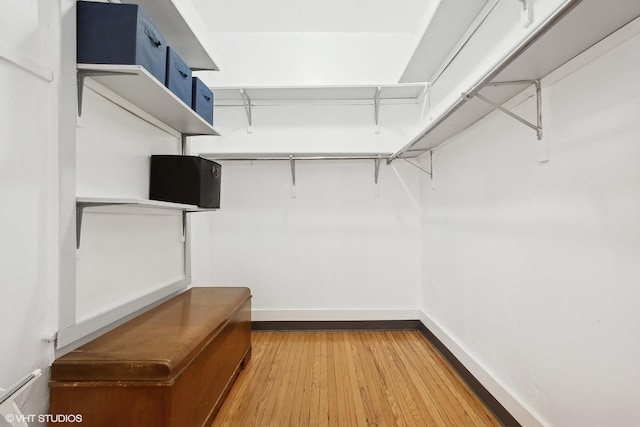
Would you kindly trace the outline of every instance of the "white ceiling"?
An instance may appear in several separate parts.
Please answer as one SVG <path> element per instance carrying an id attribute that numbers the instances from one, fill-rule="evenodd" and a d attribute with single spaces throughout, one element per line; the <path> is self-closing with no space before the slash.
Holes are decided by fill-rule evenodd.
<path id="1" fill-rule="evenodd" d="M 428 10 L 433 10 L 433 4 L 439 0 L 318 0 L 191 0 L 201 14 L 211 32 L 322 32 L 355 33 L 415 33 L 419 31 Z"/>
<path id="2" fill-rule="evenodd" d="M 211 34 L 211 51 L 220 71 L 199 76 L 210 86 L 284 86 L 381 84 L 397 83 L 440 0 L 269 0 L 181 0 L 191 2 Z"/>

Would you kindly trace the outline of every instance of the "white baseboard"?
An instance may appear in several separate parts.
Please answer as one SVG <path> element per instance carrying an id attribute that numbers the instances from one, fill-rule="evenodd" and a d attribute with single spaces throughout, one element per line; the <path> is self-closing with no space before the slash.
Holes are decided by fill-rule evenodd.
<path id="1" fill-rule="evenodd" d="M 442 328 L 425 313 L 421 311 L 420 316 L 420 320 L 447 348 L 464 366 L 493 396 L 522 426 L 529 427 L 542 427 L 548 424 L 541 421 L 541 418 L 537 416 L 522 402 L 506 388 L 477 361 L 448 333 Z"/>
<path id="2" fill-rule="evenodd" d="M 280 309 L 273 310 L 264 309 L 252 309 L 252 321 L 359 321 L 382 320 L 415 320 L 419 319 L 420 311 L 412 309 L 342 309 L 344 310 L 324 309 L 294 310 Z"/>

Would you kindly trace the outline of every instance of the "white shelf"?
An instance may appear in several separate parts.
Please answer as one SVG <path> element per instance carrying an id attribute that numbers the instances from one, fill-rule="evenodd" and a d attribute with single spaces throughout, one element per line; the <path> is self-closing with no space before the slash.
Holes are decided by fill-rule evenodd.
<path id="1" fill-rule="evenodd" d="M 209 40 L 210 35 L 201 17 L 191 3 L 187 0 L 125 0 L 126 3 L 139 4 L 150 18 L 171 47 L 175 49 L 181 57 L 192 69 L 201 70 L 219 70 L 211 56 L 208 48 L 202 41 Z"/>
<path id="2" fill-rule="evenodd" d="M 465 0 L 463 8 L 457 0 L 441 0 L 414 51 L 400 78 L 400 82 L 431 81 L 437 70 L 445 61 L 449 55 L 488 2 L 488 0 Z"/>
<path id="3" fill-rule="evenodd" d="M 527 85 L 490 87 L 491 82 L 497 82 L 527 80 L 539 80 L 636 18 L 640 15 L 640 0 L 617 0 L 614 7 L 611 3 L 600 0 L 568 0 L 559 11 L 558 16 L 552 17 L 512 52 L 504 58 L 496 68 L 488 73 L 466 92 L 472 96 L 482 89 L 483 94 L 500 104 L 505 102 L 523 90 Z M 459 99 L 424 129 L 407 145 L 392 157 L 414 157 L 436 147 L 481 119 L 494 110 L 492 106 L 478 100 L 463 98 Z"/>
<path id="4" fill-rule="evenodd" d="M 135 207 L 172 210 L 191 212 L 210 211 L 216 209 L 201 208 L 195 205 L 169 202 L 145 199 L 119 198 L 78 197 L 76 200 L 77 205 L 82 205 L 86 208 L 90 207 L 124 205 Z"/>
<path id="5" fill-rule="evenodd" d="M 184 213 L 213 211 L 218 210 L 213 208 L 202 208 L 195 205 L 177 203 L 153 200 L 145 199 L 119 198 L 78 197 L 76 199 L 76 248 L 80 247 L 83 214 L 85 209 L 90 208 L 106 207 L 111 206 L 122 206 L 138 208 L 157 209 L 180 211 Z"/>
<path id="6" fill-rule="evenodd" d="M 78 75 L 91 78 L 120 97 L 144 111 L 179 132 L 186 135 L 219 135 L 218 131 L 215 129 L 154 77 L 144 67 L 137 65 L 83 64 L 77 64 Z M 81 112 L 83 82 L 79 77 L 79 106 Z"/>
<path id="7" fill-rule="evenodd" d="M 215 94 L 215 102 L 218 106 L 223 105 L 240 106 L 244 105 L 241 90 L 250 98 L 253 105 L 265 105 L 282 104 L 299 102 L 303 103 L 308 102 L 312 103 L 321 102 L 331 103 L 372 104 L 380 87 L 379 98 L 381 103 L 419 103 L 427 92 L 427 85 L 423 83 L 412 83 L 410 84 L 378 85 L 346 86 L 266 87 L 211 87 Z"/>

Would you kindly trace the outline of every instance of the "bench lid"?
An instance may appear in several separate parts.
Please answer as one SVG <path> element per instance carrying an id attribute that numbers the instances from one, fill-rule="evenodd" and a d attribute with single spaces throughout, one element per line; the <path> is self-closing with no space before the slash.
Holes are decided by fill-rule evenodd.
<path id="1" fill-rule="evenodd" d="M 51 366 L 51 381 L 168 381 L 174 379 L 207 344 L 218 335 L 251 296 L 249 288 L 233 287 L 208 287 L 206 288 L 192 288 L 131 320 L 90 342 L 57 359 Z"/>

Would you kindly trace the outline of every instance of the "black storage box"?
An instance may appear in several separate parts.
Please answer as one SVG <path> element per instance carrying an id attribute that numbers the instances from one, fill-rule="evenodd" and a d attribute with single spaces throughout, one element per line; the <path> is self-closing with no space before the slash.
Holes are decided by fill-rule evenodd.
<path id="1" fill-rule="evenodd" d="M 220 208 L 221 164 L 196 156 L 164 155 L 151 155 L 150 187 L 149 199 L 196 205 L 203 208 Z"/>
<path id="2" fill-rule="evenodd" d="M 141 65 L 161 82 L 165 82 L 167 58 L 167 46 L 165 40 L 146 14 L 138 5 L 79 1 L 77 5 L 77 63 Z"/>
<path id="3" fill-rule="evenodd" d="M 198 78 L 193 76 L 192 93 L 192 109 L 211 125 L 213 125 L 213 115 L 214 93 Z"/>
<path id="4" fill-rule="evenodd" d="M 167 51 L 166 76 L 165 86 L 170 90 L 188 106 L 191 106 L 192 102 L 192 71 L 180 57 L 175 50 L 168 46 Z"/>

